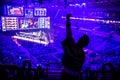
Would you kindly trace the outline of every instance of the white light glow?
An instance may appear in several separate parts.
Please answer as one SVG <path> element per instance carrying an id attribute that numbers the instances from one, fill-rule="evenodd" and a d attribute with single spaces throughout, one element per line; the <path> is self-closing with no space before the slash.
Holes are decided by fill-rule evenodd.
<path id="1" fill-rule="evenodd" d="M 32 39 L 27 38 L 18 36 L 12 36 L 12 37 L 17 39 L 24 40 L 37 43 L 48 45 L 48 42 L 38 40 Z"/>

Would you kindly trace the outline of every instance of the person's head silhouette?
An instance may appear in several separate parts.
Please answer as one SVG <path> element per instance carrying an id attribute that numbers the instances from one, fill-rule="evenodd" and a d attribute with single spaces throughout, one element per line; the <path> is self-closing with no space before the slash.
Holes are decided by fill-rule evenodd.
<path id="1" fill-rule="evenodd" d="M 88 35 L 84 34 L 81 38 L 80 37 L 77 43 L 78 46 L 82 48 L 87 46 L 89 43 L 89 39 Z"/>

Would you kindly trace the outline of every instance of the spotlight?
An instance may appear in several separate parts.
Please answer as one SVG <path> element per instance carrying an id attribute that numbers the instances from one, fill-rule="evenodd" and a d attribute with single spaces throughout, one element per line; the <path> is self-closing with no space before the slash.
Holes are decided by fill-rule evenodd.
<path id="1" fill-rule="evenodd" d="M 86 3 L 82 3 L 83 6 L 86 6 Z"/>
<path id="2" fill-rule="evenodd" d="M 82 7 L 86 7 L 86 3 L 82 3 L 81 6 Z"/>
<path id="3" fill-rule="evenodd" d="M 71 4 L 69 4 L 69 6 L 74 6 Z"/>
<path id="4" fill-rule="evenodd" d="M 22 59 L 21 55 L 20 57 L 19 55 L 19 59 Z"/>

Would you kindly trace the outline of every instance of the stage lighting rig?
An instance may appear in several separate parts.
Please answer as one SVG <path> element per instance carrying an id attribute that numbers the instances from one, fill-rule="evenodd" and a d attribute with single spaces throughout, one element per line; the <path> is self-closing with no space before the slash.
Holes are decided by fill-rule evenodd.
<path id="1" fill-rule="evenodd" d="M 69 6 L 70 6 L 73 7 L 71 6 L 76 7 L 82 8 L 86 7 L 86 3 L 78 3 L 74 4 L 69 4 Z"/>

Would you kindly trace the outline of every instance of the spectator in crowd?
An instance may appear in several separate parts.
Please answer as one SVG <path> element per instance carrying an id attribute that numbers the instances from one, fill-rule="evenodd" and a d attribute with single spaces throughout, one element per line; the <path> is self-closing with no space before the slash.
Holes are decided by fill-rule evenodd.
<path id="1" fill-rule="evenodd" d="M 73 40 L 72 33 L 70 19 L 71 14 L 67 14 L 66 19 L 66 40 L 65 38 L 62 42 L 62 46 L 64 51 L 64 55 L 62 59 L 62 63 L 64 67 L 64 68 L 61 74 L 61 80 L 79 80 L 81 76 L 81 70 L 83 63 L 84 65 L 85 58 L 85 54 L 83 50 L 83 48 L 87 46 L 89 43 L 89 37 L 85 34 L 80 38 L 79 39 L 77 43 L 75 43 L 74 38 Z"/>

